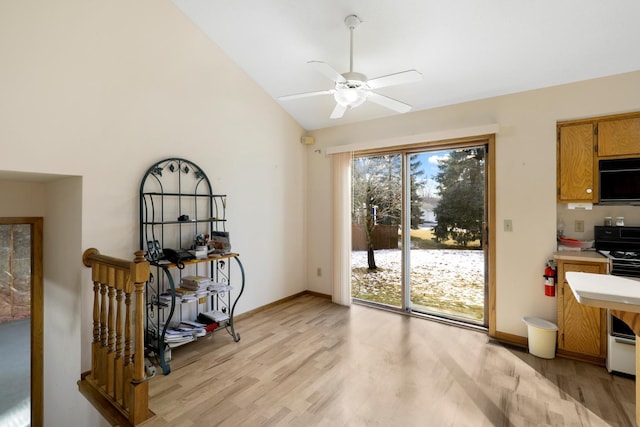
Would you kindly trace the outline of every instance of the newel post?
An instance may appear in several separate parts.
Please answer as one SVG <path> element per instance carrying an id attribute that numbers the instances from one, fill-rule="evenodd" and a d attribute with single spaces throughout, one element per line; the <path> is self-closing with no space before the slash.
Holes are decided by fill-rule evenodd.
<path id="1" fill-rule="evenodd" d="M 135 304 L 135 341 L 134 368 L 130 394 L 131 398 L 130 412 L 129 417 L 131 422 L 135 425 L 143 421 L 148 418 L 148 384 L 144 379 L 145 372 L 144 361 L 144 322 L 143 318 L 144 314 L 144 287 L 150 276 L 150 271 L 149 264 L 144 257 L 144 251 L 136 251 L 134 260 L 131 266 L 132 277 L 134 282 Z"/>

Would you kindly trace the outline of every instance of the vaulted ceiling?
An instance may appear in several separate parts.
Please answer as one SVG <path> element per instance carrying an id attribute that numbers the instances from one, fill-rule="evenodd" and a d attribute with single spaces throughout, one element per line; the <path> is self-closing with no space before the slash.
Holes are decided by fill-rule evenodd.
<path id="1" fill-rule="evenodd" d="M 323 61 L 341 73 L 349 71 L 349 32 L 344 23 L 345 17 L 355 13 L 363 22 L 354 32 L 354 70 L 372 78 L 412 69 L 419 71 L 423 78 L 419 82 L 382 88 L 376 92 L 411 105 L 414 111 L 594 78 L 640 70 L 640 56 L 637 45 L 640 40 L 640 0 L 545 0 L 535 1 L 487 0 L 174 0 L 175 4 L 216 44 L 306 129 L 310 130 L 379 118 L 398 113 L 371 102 L 347 111 L 341 119 L 329 119 L 336 102 L 332 95 L 324 95 L 284 101 L 277 98 L 284 95 L 333 89 L 333 82 L 310 65 L 308 61 Z"/>

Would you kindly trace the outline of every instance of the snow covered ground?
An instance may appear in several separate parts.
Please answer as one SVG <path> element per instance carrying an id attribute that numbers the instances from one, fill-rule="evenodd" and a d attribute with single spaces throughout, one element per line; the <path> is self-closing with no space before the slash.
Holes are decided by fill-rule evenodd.
<path id="1" fill-rule="evenodd" d="M 428 307 L 430 311 L 438 312 L 460 318 L 467 318 L 476 322 L 483 320 L 484 310 L 484 252 L 479 250 L 425 249 L 411 249 L 411 299 L 413 304 Z M 399 306 L 401 302 L 401 250 L 376 250 L 375 259 L 378 270 L 371 272 L 367 270 L 367 251 L 352 251 L 352 296 L 358 298 Z"/>

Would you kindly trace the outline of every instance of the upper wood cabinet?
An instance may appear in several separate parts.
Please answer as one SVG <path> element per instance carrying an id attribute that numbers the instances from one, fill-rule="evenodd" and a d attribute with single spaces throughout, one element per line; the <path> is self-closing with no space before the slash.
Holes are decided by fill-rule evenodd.
<path id="1" fill-rule="evenodd" d="M 597 193 L 595 188 L 594 151 L 594 123 L 582 123 L 578 124 L 558 124 L 557 167 L 558 202 L 597 202 Z"/>
<path id="2" fill-rule="evenodd" d="M 599 159 L 640 157 L 640 112 L 607 116 L 557 123 L 557 203 L 598 203 L 599 199 L 598 189 Z"/>
<path id="3" fill-rule="evenodd" d="M 640 116 L 635 117 L 621 118 L 616 119 L 602 120 L 598 122 L 598 157 L 623 156 L 640 156 Z"/>

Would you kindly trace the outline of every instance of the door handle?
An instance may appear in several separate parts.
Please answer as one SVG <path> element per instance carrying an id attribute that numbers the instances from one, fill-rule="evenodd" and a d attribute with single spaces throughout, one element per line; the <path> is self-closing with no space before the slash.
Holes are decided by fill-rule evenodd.
<path id="1" fill-rule="evenodd" d="M 614 337 L 615 342 L 624 344 L 631 345 L 635 346 L 635 339 L 631 339 L 618 337 Z"/>

